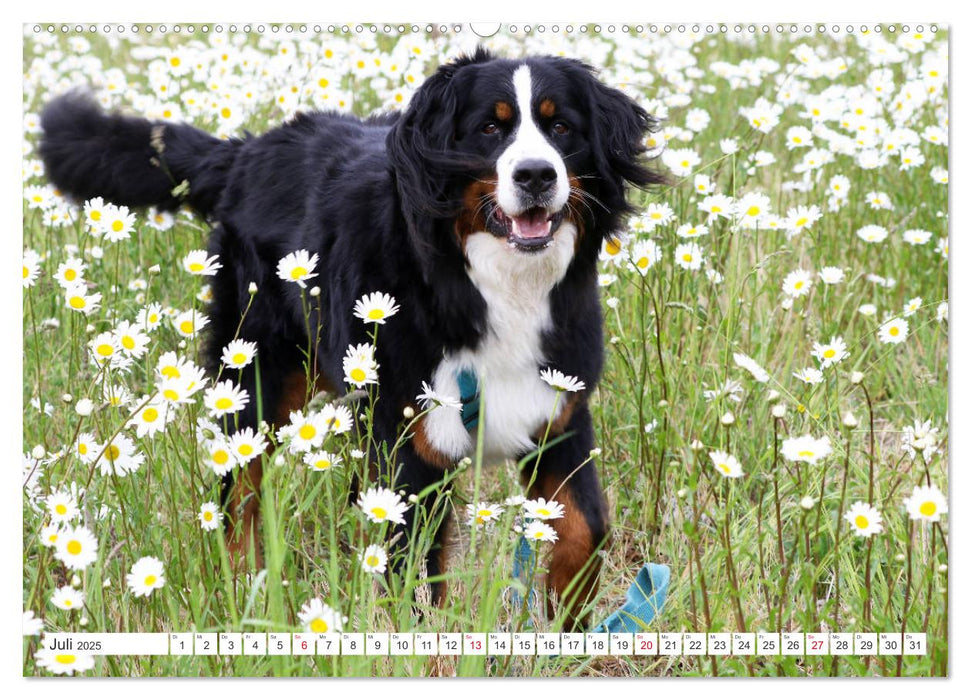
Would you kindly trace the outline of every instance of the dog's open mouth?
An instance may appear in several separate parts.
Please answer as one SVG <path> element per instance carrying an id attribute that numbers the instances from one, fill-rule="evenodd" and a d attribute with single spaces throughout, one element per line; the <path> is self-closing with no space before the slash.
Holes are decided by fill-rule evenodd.
<path id="1" fill-rule="evenodd" d="M 551 214 L 545 207 L 533 207 L 516 216 L 509 216 L 497 206 L 492 213 L 490 230 L 495 234 L 505 236 L 510 245 L 522 251 L 533 252 L 544 249 L 551 244 L 554 235 L 563 220 L 563 210 Z"/>

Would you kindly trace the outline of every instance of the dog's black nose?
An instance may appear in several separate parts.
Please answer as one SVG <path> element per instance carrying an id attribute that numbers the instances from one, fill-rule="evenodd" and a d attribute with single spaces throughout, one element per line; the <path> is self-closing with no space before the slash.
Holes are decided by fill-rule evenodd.
<path id="1" fill-rule="evenodd" d="M 517 186 L 534 197 L 540 196 L 549 190 L 557 180 L 557 174 L 553 165 L 547 161 L 541 160 L 525 160 L 518 164 L 513 173 L 512 177 Z"/>

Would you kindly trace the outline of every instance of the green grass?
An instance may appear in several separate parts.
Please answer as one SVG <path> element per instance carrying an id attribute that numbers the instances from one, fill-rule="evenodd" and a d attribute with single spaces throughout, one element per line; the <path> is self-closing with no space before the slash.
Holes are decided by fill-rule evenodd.
<path id="1" fill-rule="evenodd" d="M 785 148 L 785 128 L 806 122 L 791 105 L 768 136 L 749 129 L 737 111 L 775 93 L 769 75 L 760 86 L 734 88 L 708 71 L 713 62 L 770 57 L 792 70 L 791 50 L 801 42 L 852 59 L 845 75 L 805 81 L 815 94 L 832 84 L 862 85 L 873 68 L 855 40 L 758 34 L 751 43 L 706 38 L 690 49 L 714 94 L 693 89 L 689 106 L 671 108 L 668 124 L 681 125 L 688 108 L 703 107 L 712 123 L 689 143 L 721 193 L 765 192 L 780 215 L 796 204 L 818 204 L 825 214 L 812 229 L 788 240 L 782 231 L 740 229 L 721 218 L 701 241 L 707 259 L 725 278 L 717 285 L 674 264 L 675 224 L 704 221 L 689 177 L 651 194 L 636 193 L 639 205 L 666 201 L 679 217 L 650 235 L 665 249 L 662 261 L 644 277 L 621 266 L 603 296 L 618 299 L 616 308 L 605 307 L 607 370 L 591 401 L 600 452 L 597 462 L 610 506 L 613 538 L 605 548 L 600 593 L 591 610 L 596 622 L 617 608 L 640 565 L 649 561 L 669 564 L 673 573 L 668 601 L 651 631 L 927 631 L 930 652 L 924 657 L 828 657 L 773 660 L 720 657 L 590 658 L 100 657 L 90 674 L 119 676 L 328 675 L 666 676 L 711 675 L 947 675 L 948 643 L 947 515 L 937 527 L 909 521 L 902 500 L 926 480 L 947 491 L 947 324 L 934 319 L 938 303 L 947 299 L 947 261 L 929 245 L 909 247 L 899 237 L 909 227 L 947 236 L 947 188 L 928 177 L 931 166 L 947 166 L 947 149 L 922 143 L 925 165 L 903 173 L 892 164 L 866 171 L 841 154 L 823 168 L 819 186 L 805 194 L 782 188 L 801 155 Z M 346 631 L 440 631 L 557 630 L 560 621 L 513 608 L 510 599 L 515 541 L 511 508 L 490 532 L 464 527 L 466 502 L 500 501 L 520 491 L 515 468 L 472 464 L 449 475 L 437 495 L 457 516 L 448 564 L 449 604 L 417 618 L 411 597 L 428 602 L 416 548 L 407 554 L 399 576 L 377 577 L 362 572 L 356 553 L 384 537 L 347 499 L 351 477 L 366 466 L 350 453 L 367 442 L 368 418 L 329 447 L 343 456 L 345 466 L 322 473 L 268 458 L 263 486 L 265 569 L 233 571 L 220 532 L 204 532 L 195 517 L 202 502 L 219 500 L 218 478 L 202 465 L 192 426 L 205 411 L 200 401 L 185 408 L 163 435 L 135 442 L 147 459 L 139 472 L 106 479 L 70 455 L 78 431 L 93 432 L 100 441 L 122 428 L 140 396 L 152 393 L 156 358 L 169 349 L 198 360 L 198 340 L 181 341 L 168 322 L 153 333 L 149 353 L 116 380 L 136 399 L 129 407 L 100 406 L 101 387 L 108 379 L 86 358 L 86 342 L 153 301 L 179 310 L 203 306 L 195 299 L 201 285 L 178 264 L 187 251 L 205 247 L 206 228 L 182 214 L 173 229 L 159 233 L 140 222 L 131 241 L 115 244 L 93 240 L 81 223 L 55 228 L 24 205 L 24 246 L 44 255 L 40 280 L 24 293 L 24 451 L 41 444 L 50 458 L 38 485 L 42 497 L 73 484 L 85 490 L 78 505 L 100 544 L 97 561 L 78 574 L 87 597 L 84 611 L 58 611 L 48 599 L 73 576 L 38 540 L 47 513 L 24 508 L 24 606 L 46 619 L 49 631 L 298 631 L 300 606 L 317 596 L 347 616 Z M 86 319 L 68 309 L 52 274 L 67 257 L 65 244 L 79 245 L 89 279 L 103 295 L 102 309 Z M 788 310 L 781 307 L 783 278 L 795 268 L 817 271 L 829 264 L 845 268 L 845 281 L 831 288 L 818 282 Z M 791 373 L 813 365 L 812 343 L 842 335 L 851 354 L 810 388 Z M 105 68 L 120 66 L 133 86 L 145 91 L 146 68 L 126 41 L 111 50 L 102 37 L 88 37 Z M 133 562 L 150 554 L 165 562 L 166 585 L 147 598 L 135 598 L 123 581 Z M 782 440 L 807 433 L 831 438 L 834 453 L 817 465 L 787 462 L 778 451 Z M 903 427 L 929 419 L 940 432 L 939 451 L 927 461 L 908 457 L 900 446 Z M 869 540 L 853 535 L 840 514 L 872 493 L 885 530 Z M 923 298 L 902 345 L 881 344 L 876 331 L 884 315 L 899 315 L 907 299 Z M 346 75 L 340 79 L 363 115 L 383 103 L 373 88 Z M 826 212 L 825 184 L 837 173 L 852 181 L 848 201 L 839 212 Z M 726 449 L 743 463 L 744 478 L 724 480 L 712 467 L 708 451 Z M 266 101 L 244 124 L 256 133 L 278 122 L 282 115 Z M 752 356 L 773 378 L 761 385 L 734 364 L 736 351 Z M 882 244 L 866 244 L 854 235 L 864 224 L 886 225 L 891 235 Z M 741 382 L 740 402 L 702 395 L 730 378 Z M 863 196 L 871 190 L 892 193 L 894 211 L 871 212 Z M 37 112 L 49 95 L 28 75 L 25 110 Z M 34 660 L 37 638 L 24 637 L 24 675 L 45 675 Z M 749 171 L 746 158 L 759 149 L 776 155 L 777 164 Z M 672 84 L 660 77 L 642 89 L 645 100 L 671 93 Z M 93 398 L 100 409 L 83 419 L 72 408 L 81 397 Z M 46 50 L 28 36 L 24 52 L 27 69 Z M 914 130 L 938 122 L 931 105 L 912 119 Z M 150 43 L 192 50 L 185 37 L 168 35 Z M 891 67 L 898 86 L 919 55 Z M 742 151 L 723 157 L 718 140 L 735 137 Z M 54 406 L 48 417 L 28 404 L 37 395 Z M 866 281 L 867 273 L 896 279 L 891 289 Z M 857 312 L 864 302 L 878 305 L 876 318 Z M 847 411 L 858 417 L 858 428 L 843 427 Z M 786 406 L 784 418 L 773 418 L 772 405 Z M 93 245 L 103 245 L 103 259 L 90 257 Z M 817 500 L 807 511 L 799 503 L 806 495 Z M 395 41 L 380 36 L 379 47 L 388 51 Z M 66 84 L 86 77 L 66 72 Z"/>

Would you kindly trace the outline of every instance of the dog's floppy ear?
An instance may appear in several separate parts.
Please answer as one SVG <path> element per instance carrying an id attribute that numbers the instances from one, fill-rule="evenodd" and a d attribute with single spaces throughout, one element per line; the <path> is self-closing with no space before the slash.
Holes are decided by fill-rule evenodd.
<path id="1" fill-rule="evenodd" d="M 435 248 L 433 225 L 435 220 L 454 215 L 454 202 L 448 187 L 458 164 L 453 152 L 458 104 L 458 93 L 455 85 L 457 74 L 467 66 L 492 61 L 492 55 L 480 47 L 473 53 L 456 59 L 440 66 L 434 75 L 428 78 L 414 95 L 407 109 L 391 129 L 386 143 L 403 211 L 413 243 L 424 265 Z"/>
<path id="2" fill-rule="evenodd" d="M 594 161 L 600 183 L 599 197 L 611 211 L 619 214 L 630 210 L 626 195 L 626 184 L 642 188 L 665 182 L 664 177 L 647 166 L 645 155 L 645 136 L 658 128 L 658 121 L 620 90 L 606 86 L 598 80 L 592 68 L 584 64 L 583 71 L 585 78 L 588 106 L 592 120 L 591 133 Z"/>

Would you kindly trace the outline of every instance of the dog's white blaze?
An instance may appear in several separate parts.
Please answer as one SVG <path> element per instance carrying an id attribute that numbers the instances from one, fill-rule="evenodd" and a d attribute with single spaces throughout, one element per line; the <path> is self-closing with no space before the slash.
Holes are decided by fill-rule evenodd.
<path id="1" fill-rule="evenodd" d="M 479 429 L 485 428 L 484 447 L 486 459 L 493 461 L 516 457 L 536 447 L 532 437 L 545 427 L 556 404 L 556 392 L 540 379 L 539 371 L 547 366 L 542 351 L 542 334 L 551 327 L 549 295 L 554 286 L 562 280 L 573 257 L 577 231 L 572 223 L 564 221 L 549 248 L 539 253 L 525 254 L 511 247 L 506 241 L 486 232 L 472 234 L 466 241 L 466 252 L 470 265 L 470 277 L 486 301 L 488 329 L 475 350 L 465 350 L 446 356 L 436 369 L 433 380 L 436 391 L 458 397 L 457 373 L 464 368 L 472 368 L 478 376 L 484 403 L 484 414 L 480 412 Z M 431 411 L 426 418 L 425 435 L 437 450 L 456 460 L 474 452 L 475 436 L 465 429 L 458 410 L 439 408 Z M 565 402 L 562 398 L 557 409 L 557 415 Z"/>
<path id="2" fill-rule="evenodd" d="M 561 210 L 569 198 L 569 183 L 565 165 L 561 156 L 540 130 L 533 118 L 532 101 L 532 80 L 529 66 L 523 65 L 516 69 L 513 75 L 513 84 L 519 115 L 519 123 L 510 144 L 498 159 L 496 168 L 498 181 L 496 195 L 500 207 L 508 216 L 518 216 L 524 209 L 512 175 L 520 163 L 527 160 L 546 160 L 555 168 L 557 179 L 547 209 L 552 212 Z"/>

